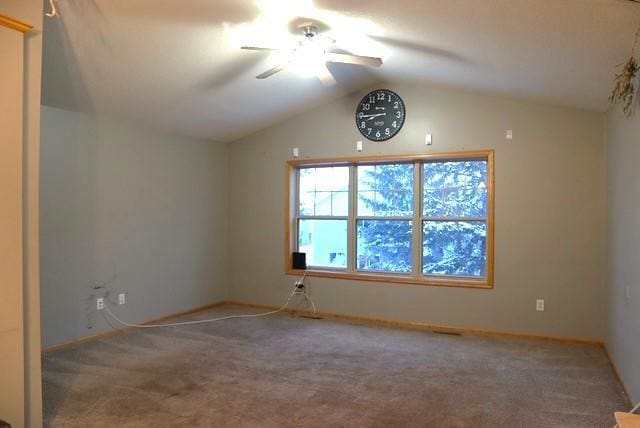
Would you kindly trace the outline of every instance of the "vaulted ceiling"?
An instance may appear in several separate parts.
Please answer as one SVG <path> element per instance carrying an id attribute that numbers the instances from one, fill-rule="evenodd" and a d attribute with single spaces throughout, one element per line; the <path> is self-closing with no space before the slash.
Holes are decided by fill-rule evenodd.
<path id="1" fill-rule="evenodd" d="M 425 82 L 490 92 L 599 111 L 607 110 L 607 99 L 615 67 L 628 58 L 640 18 L 640 5 L 624 0 L 393 0 L 181 0 L 58 0 L 59 17 L 45 19 L 45 38 L 43 104 L 75 111 L 95 112 L 132 119 L 173 132 L 222 142 L 231 141 L 315 106 L 378 82 Z M 384 63 L 380 69 L 340 64 L 328 65 L 339 83 L 331 87 L 323 86 L 317 78 L 301 76 L 293 70 L 286 70 L 262 81 L 254 77 L 278 62 L 276 53 L 240 50 L 242 43 L 276 46 L 288 45 L 299 36 L 296 25 L 310 19 L 335 40 L 342 51 L 383 57 Z"/>

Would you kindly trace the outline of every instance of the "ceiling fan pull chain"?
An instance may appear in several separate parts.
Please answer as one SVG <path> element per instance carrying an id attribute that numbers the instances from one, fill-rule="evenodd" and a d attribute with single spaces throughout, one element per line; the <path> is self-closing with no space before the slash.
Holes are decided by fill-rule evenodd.
<path id="1" fill-rule="evenodd" d="M 45 16 L 50 17 L 54 17 L 58 16 L 58 13 L 55 4 L 55 0 L 49 0 L 49 5 L 50 3 L 51 10 L 49 13 L 45 13 Z"/>

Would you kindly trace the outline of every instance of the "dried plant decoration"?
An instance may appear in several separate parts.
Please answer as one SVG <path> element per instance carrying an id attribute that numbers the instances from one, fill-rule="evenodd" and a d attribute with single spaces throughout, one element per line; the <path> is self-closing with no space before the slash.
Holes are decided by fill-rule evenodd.
<path id="1" fill-rule="evenodd" d="M 640 28 L 637 29 L 635 39 L 630 58 L 622 67 L 621 71 L 617 73 L 614 79 L 614 87 L 608 101 L 613 105 L 618 104 L 622 104 L 624 113 L 626 117 L 630 117 L 633 111 L 636 92 L 635 83 L 637 74 L 640 69 L 638 62 L 635 57 L 635 53 L 640 37 Z"/>

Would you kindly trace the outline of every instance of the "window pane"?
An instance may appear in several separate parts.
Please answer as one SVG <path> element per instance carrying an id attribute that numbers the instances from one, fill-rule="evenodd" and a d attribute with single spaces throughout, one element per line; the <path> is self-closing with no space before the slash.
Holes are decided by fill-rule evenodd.
<path id="1" fill-rule="evenodd" d="M 483 217 L 487 215 L 487 160 L 479 161 L 463 161 L 433 162 L 425 163 L 423 169 L 423 212 L 425 216 L 436 217 Z"/>
<path id="2" fill-rule="evenodd" d="M 383 165 L 369 165 L 357 167 L 358 187 L 358 215 L 363 216 L 411 216 L 413 212 L 413 164 L 385 164 Z"/>
<path id="3" fill-rule="evenodd" d="M 331 215 L 331 191 L 316 191 L 315 194 L 315 200 L 314 198 L 315 206 L 314 215 Z"/>
<path id="4" fill-rule="evenodd" d="M 487 228 L 485 222 L 462 222 L 424 221 L 423 226 L 423 275 L 447 275 L 477 277 L 486 277 L 486 236 Z"/>
<path id="5" fill-rule="evenodd" d="M 348 216 L 348 204 L 349 200 L 347 191 L 339 191 L 337 192 L 332 192 L 332 204 L 331 215 L 336 216 Z"/>
<path id="6" fill-rule="evenodd" d="M 367 271 L 400 272 L 406 273 L 412 271 L 412 221 L 384 220 L 358 220 L 357 225 L 357 264 L 359 270 Z"/>
<path id="7" fill-rule="evenodd" d="M 345 166 L 340 167 L 301 168 L 299 172 L 299 211 L 300 215 L 315 216 L 321 215 L 348 216 L 348 200 L 349 176 L 349 167 Z"/>
<path id="8" fill-rule="evenodd" d="M 306 259 L 309 266 L 342 268 L 346 268 L 347 264 L 347 220 L 309 220 L 299 219 L 298 236 L 298 251 L 306 253 Z"/>
<path id="9" fill-rule="evenodd" d="M 299 211 L 301 215 L 314 215 L 315 185 L 315 168 L 304 168 L 299 170 Z"/>
<path id="10" fill-rule="evenodd" d="M 314 215 L 315 191 L 305 192 L 300 192 L 299 200 L 300 206 L 299 205 L 300 215 Z"/>

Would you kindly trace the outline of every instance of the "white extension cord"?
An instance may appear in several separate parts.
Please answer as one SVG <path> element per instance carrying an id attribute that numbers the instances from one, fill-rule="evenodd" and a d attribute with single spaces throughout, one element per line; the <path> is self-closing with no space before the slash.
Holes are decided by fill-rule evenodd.
<path id="1" fill-rule="evenodd" d="M 275 310 L 263 313 L 255 314 L 231 315 L 210 319 L 189 321 L 173 323 L 159 324 L 141 324 L 129 323 L 118 318 L 110 309 L 107 301 L 105 301 L 104 309 L 113 319 L 124 326 L 140 328 L 151 328 L 168 327 L 188 325 L 198 324 L 219 321 L 236 318 L 249 318 L 262 317 L 275 314 L 281 312 L 286 309 L 293 297 L 297 294 L 302 294 L 305 299 L 312 305 L 314 316 L 316 313 L 316 309 L 312 299 L 305 291 L 299 291 L 298 284 L 297 282 L 295 286 L 284 305 Z"/>

